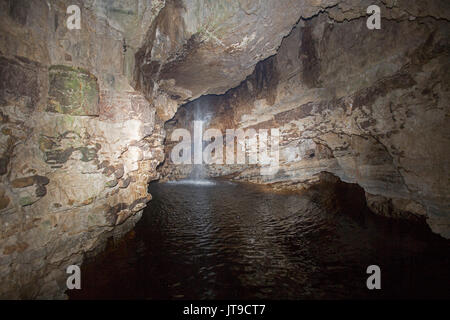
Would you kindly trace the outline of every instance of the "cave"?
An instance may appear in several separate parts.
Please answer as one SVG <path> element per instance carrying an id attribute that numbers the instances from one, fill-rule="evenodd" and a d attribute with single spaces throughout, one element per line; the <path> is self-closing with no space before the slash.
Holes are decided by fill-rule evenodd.
<path id="1" fill-rule="evenodd" d="M 450 125 L 450 2 L 439 0 L 85 0 L 0 0 L 0 300 L 56 299 L 281 300 L 450 298 Z"/>

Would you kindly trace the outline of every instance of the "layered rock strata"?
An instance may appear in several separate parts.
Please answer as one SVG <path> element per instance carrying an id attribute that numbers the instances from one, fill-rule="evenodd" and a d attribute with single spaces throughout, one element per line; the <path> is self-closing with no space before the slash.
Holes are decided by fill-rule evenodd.
<path id="1" fill-rule="evenodd" d="M 333 173 L 343 181 L 358 184 L 364 188 L 369 206 L 375 212 L 393 217 L 424 216 L 433 231 L 445 237 L 450 237 L 449 132 L 449 63 L 450 45 L 448 36 L 450 29 L 448 4 L 439 3 L 442 9 L 437 13 L 433 5 L 420 7 L 419 1 L 382 5 L 382 30 L 369 30 L 366 26 L 367 17 L 363 14 L 364 3 L 346 8 L 343 3 L 327 9 L 310 19 L 302 19 L 283 41 L 277 54 L 258 64 L 252 74 L 237 87 L 222 95 L 204 97 L 181 108 L 173 119 L 166 124 L 168 139 L 175 128 L 189 128 L 195 118 L 194 109 L 201 107 L 203 115 L 208 115 L 208 127 L 220 129 L 224 134 L 226 129 L 264 129 L 279 128 L 281 133 L 280 152 L 280 168 L 275 175 L 263 176 L 256 165 L 217 165 L 205 166 L 210 176 L 224 176 L 291 189 L 305 188 L 318 181 L 318 174 L 323 171 Z M 190 165 L 173 165 L 170 161 L 170 153 L 176 141 L 166 143 L 166 161 L 160 170 L 164 179 L 177 179 L 188 176 L 192 169 Z"/>
<path id="2" fill-rule="evenodd" d="M 127 1 L 132 10 L 122 14 L 116 4 L 99 1 L 1 1 L 0 74 L 0 115 L 1 119 L 0 162 L 0 298 L 64 298 L 67 265 L 80 264 L 86 254 L 100 250 L 108 237 L 117 236 L 129 230 L 139 218 L 144 207 L 151 197 L 147 192 L 147 183 L 156 177 L 155 169 L 163 157 L 162 148 L 163 130 L 154 108 L 145 97 L 129 85 L 127 71 L 134 57 L 123 50 L 124 37 L 131 36 L 136 39 L 128 43 L 137 47 L 158 11 L 158 3 L 154 1 L 150 4 L 145 1 Z M 69 30 L 66 25 L 68 5 L 78 4 L 82 13 L 80 30 Z M 134 25 L 144 26 L 144 30 L 134 29 Z"/>

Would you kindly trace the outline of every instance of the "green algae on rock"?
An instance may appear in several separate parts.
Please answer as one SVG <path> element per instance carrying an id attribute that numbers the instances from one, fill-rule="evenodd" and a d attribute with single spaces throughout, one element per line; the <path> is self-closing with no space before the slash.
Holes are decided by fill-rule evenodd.
<path id="1" fill-rule="evenodd" d="M 49 67 L 49 94 L 47 107 L 47 111 L 80 116 L 95 116 L 99 115 L 99 110 L 98 106 L 99 98 L 99 88 L 97 78 L 88 71 L 80 68 L 74 68 L 62 65 L 57 65 Z"/>

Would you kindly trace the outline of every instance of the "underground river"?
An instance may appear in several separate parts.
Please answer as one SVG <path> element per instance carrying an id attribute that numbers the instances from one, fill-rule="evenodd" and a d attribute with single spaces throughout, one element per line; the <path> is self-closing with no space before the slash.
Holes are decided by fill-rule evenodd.
<path id="1" fill-rule="evenodd" d="M 101 254 L 86 260 L 82 266 L 82 289 L 69 292 L 70 299 L 260 299 L 423 298 L 450 297 L 448 286 L 450 282 L 450 242 L 432 233 L 424 223 L 394 220 L 374 215 L 356 199 L 360 196 L 350 189 L 341 194 L 341 201 L 326 204 L 320 189 L 311 190 L 299 195 L 268 192 L 252 185 L 217 181 L 203 184 L 177 183 L 152 183 L 148 191 L 154 196 L 136 227 L 121 241 L 109 243 L 108 248 Z M 381 267 L 381 290 L 368 290 L 366 268 L 373 263 Z"/>

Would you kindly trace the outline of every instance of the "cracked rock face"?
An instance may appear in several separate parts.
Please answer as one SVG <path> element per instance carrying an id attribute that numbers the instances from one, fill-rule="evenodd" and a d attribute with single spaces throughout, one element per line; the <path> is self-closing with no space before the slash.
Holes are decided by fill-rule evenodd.
<path id="1" fill-rule="evenodd" d="M 320 1 L 312 0 L 298 0 L 238 1 L 220 0 L 214 1 L 192 0 L 167 2 L 149 32 L 143 46 L 136 55 L 136 86 L 154 101 L 158 113 L 162 119 L 169 120 L 174 114 L 178 105 L 205 94 L 221 94 L 236 86 L 252 72 L 257 62 L 275 54 L 282 38 L 288 34 L 300 17 L 308 18 L 319 12 L 322 8 L 334 5 L 339 1 L 327 0 Z"/>
<path id="2" fill-rule="evenodd" d="M 80 264 L 84 256 L 100 250 L 107 238 L 127 232 L 140 217 L 142 210 L 151 197 L 147 192 L 147 183 L 156 177 L 155 168 L 162 159 L 162 124 L 155 114 L 155 109 L 145 97 L 129 85 L 130 71 L 134 62 L 134 47 L 138 47 L 164 2 L 135 1 L 50 1 L 1 1 L 0 76 L 0 114 L 1 118 L 0 159 L 0 298 L 63 298 L 65 289 L 65 271 L 68 265 Z M 69 4 L 78 4 L 83 11 L 81 29 L 70 31 L 66 26 L 66 9 Z M 128 45 L 125 53 L 124 42 Z"/>
<path id="3" fill-rule="evenodd" d="M 169 132 L 178 126 L 187 128 L 192 117 L 189 106 L 179 106 L 205 94 L 223 94 L 204 97 L 211 126 L 217 128 L 278 128 L 282 129 L 281 168 L 276 176 L 259 176 L 259 169 L 251 166 L 209 167 L 211 175 L 232 175 L 236 178 L 286 188 L 300 188 L 315 182 L 320 171 L 331 172 L 345 181 L 359 183 L 365 190 L 369 207 L 381 214 L 394 216 L 425 215 L 433 231 L 449 238 L 448 106 L 449 1 L 295 0 L 164 0 L 54 0 L 0 0 L 0 283 L 0 298 L 64 298 L 67 266 L 81 263 L 85 256 L 98 252 L 110 236 L 118 237 L 132 227 L 151 198 L 147 191 L 147 184 L 160 176 L 156 169 L 172 145 L 163 146 L 165 136 L 164 121 Z M 366 8 L 375 2 L 382 8 L 382 30 L 370 31 L 365 26 Z M 81 30 L 69 30 L 66 26 L 68 5 L 78 5 L 82 11 Z M 166 178 L 186 176 L 191 168 L 171 166 L 167 160 L 159 172 Z"/>

